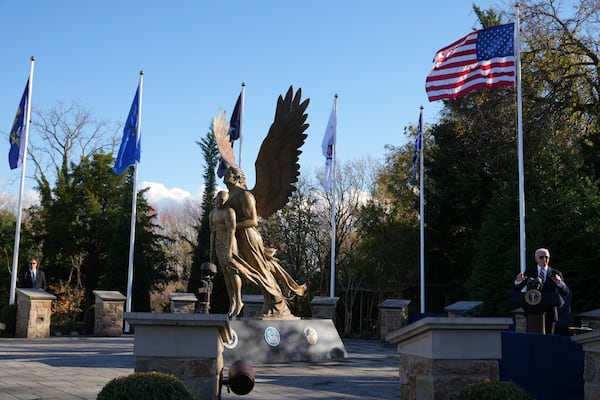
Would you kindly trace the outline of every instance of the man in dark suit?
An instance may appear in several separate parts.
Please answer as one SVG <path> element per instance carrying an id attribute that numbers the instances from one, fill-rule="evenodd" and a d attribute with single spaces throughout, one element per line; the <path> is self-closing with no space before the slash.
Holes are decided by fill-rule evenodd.
<path id="1" fill-rule="evenodd" d="M 550 267 L 549 264 L 550 255 L 548 250 L 544 248 L 540 248 L 535 251 L 535 259 L 538 264 L 534 267 L 527 268 L 525 272 L 520 272 L 514 280 L 515 290 L 520 290 L 526 286 L 529 278 L 537 279 L 538 277 L 541 282 L 541 287 L 540 291 L 543 293 L 558 293 L 563 300 L 569 295 L 569 289 L 564 280 L 562 274 L 559 270 Z M 555 325 L 558 320 L 558 306 L 551 306 L 546 309 L 546 333 L 554 333 Z"/>
<path id="2" fill-rule="evenodd" d="M 21 278 L 19 282 L 20 283 L 19 288 L 26 288 L 41 289 L 46 290 L 47 286 L 45 275 L 43 271 L 38 268 L 38 264 L 36 259 L 31 259 L 28 264 L 29 268 L 23 273 Z"/>

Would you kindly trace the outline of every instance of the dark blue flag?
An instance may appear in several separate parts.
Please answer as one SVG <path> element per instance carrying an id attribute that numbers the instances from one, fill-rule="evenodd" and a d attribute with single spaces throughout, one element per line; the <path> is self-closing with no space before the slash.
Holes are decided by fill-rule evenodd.
<path id="1" fill-rule="evenodd" d="M 120 147 L 113 170 L 117 174 L 119 174 L 129 166 L 134 164 L 140 161 L 141 149 L 141 135 L 138 125 L 140 103 L 139 98 L 140 87 L 139 84 L 124 128 L 122 141 Z"/>
<path id="2" fill-rule="evenodd" d="M 241 99 L 242 93 L 240 93 L 235 104 L 230 120 L 230 124 L 228 134 L 230 138 L 231 145 L 233 148 L 233 142 L 240 138 L 241 124 L 241 111 L 240 113 L 241 105 Z M 221 158 L 219 164 L 217 171 L 217 176 L 222 179 L 227 169 Z"/>
<path id="3" fill-rule="evenodd" d="M 9 155 L 9 164 L 11 169 L 15 169 L 22 165 L 23 160 L 26 148 L 26 129 L 29 87 L 29 80 L 28 80 L 17 111 L 9 137 L 10 146 Z"/>
<path id="4" fill-rule="evenodd" d="M 422 112 L 421 112 L 419 117 L 416 137 L 415 139 L 413 159 L 413 171 L 415 178 L 417 175 L 417 162 L 419 158 L 420 151 L 422 144 Z"/>
<path id="5" fill-rule="evenodd" d="M 230 137 L 231 142 L 232 142 L 240 138 L 241 118 L 240 108 L 241 106 L 241 92 L 238 97 L 232 114 L 230 120 L 230 125 L 228 133 Z"/>

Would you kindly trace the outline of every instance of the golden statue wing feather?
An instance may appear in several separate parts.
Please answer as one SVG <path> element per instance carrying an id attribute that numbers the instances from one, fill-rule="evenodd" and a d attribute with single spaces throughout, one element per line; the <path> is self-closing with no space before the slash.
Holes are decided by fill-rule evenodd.
<path id="1" fill-rule="evenodd" d="M 225 169 L 232 166 L 236 166 L 234 153 L 233 150 L 233 145 L 230 137 L 228 133 L 229 129 L 229 122 L 226 121 L 226 113 L 219 111 L 216 117 L 213 118 L 213 130 L 221 158 L 221 162 Z"/>
<path id="2" fill-rule="evenodd" d="M 305 112 L 309 103 L 309 98 L 301 102 L 301 89 L 298 89 L 294 95 L 291 85 L 284 99 L 280 94 L 278 100 L 274 120 L 265 139 L 262 144 L 255 164 L 256 176 L 256 184 L 252 191 L 256 200 L 257 214 L 263 218 L 267 218 L 280 209 L 288 202 L 291 195 L 296 189 L 294 183 L 298 182 L 298 177 L 300 173 L 299 156 L 301 152 L 300 148 L 308 135 L 303 132 L 310 126 L 305 122 L 308 116 Z"/>

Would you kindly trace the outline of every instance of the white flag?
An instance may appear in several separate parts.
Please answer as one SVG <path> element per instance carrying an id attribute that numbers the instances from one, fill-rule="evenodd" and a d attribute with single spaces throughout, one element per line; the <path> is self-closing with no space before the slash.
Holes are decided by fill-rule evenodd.
<path id="1" fill-rule="evenodd" d="M 326 158 L 323 185 L 325 191 L 329 192 L 333 178 L 334 171 L 333 164 L 334 150 L 336 138 L 336 128 L 337 120 L 335 103 L 334 103 L 322 143 L 322 150 L 323 154 Z"/>

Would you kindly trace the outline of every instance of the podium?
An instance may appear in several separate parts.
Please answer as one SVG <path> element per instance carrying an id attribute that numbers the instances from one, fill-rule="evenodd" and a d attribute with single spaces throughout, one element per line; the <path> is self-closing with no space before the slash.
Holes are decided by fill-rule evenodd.
<path id="1" fill-rule="evenodd" d="M 545 293 L 535 289 L 530 289 L 525 292 L 511 292 L 509 295 L 509 303 L 522 307 L 525 312 L 527 319 L 527 332 L 532 333 L 537 333 L 546 334 L 546 321 L 548 309 L 552 309 L 561 305 L 563 301 L 558 293 Z"/>

